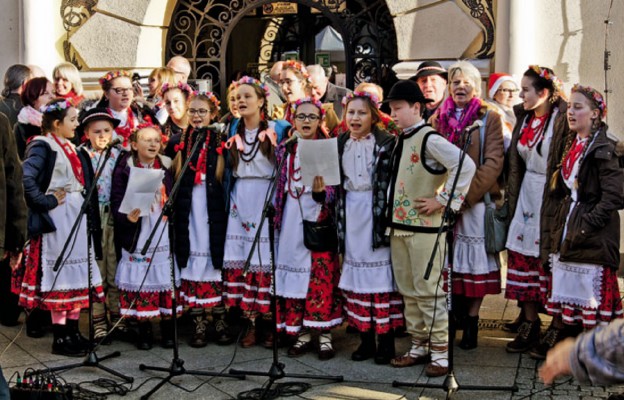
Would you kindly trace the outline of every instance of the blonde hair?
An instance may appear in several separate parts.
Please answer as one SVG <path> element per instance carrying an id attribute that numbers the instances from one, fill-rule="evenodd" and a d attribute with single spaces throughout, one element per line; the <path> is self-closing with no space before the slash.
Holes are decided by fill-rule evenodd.
<path id="1" fill-rule="evenodd" d="M 64 62 L 57 65 L 54 69 L 52 75 L 53 79 L 55 80 L 58 78 L 63 78 L 67 80 L 71 83 L 73 91 L 80 97 L 83 93 L 83 87 L 79 71 L 72 63 Z"/>
<path id="2" fill-rule="evenodd" d="M 476 97 L 481 97 L 482 93 L 481 82 L 482 81 L 480 72 L 474 65 L 467 61 L 458 61 L 450 66 L 448 69 L 448 83 L 449 89 L 452 82 L 453 77 L 458 73 L 463 74 L 467 79 L 471 81 L 474 88 Z"/>
<path id="3" fill-rule="evenodd" d="M 366 92 L 370 93 L 372 91 L 376 92 L 374 93 L 378 98 L 379 102 L 382 102 L 384 97 L 383 96 L 383 89 L 378 85 L 374 83 L 370 82 L 362 82 L 356 87 L 354 91 L 357 92 Z"/>
<path id="4" fill-rule="evenodd" d="M 175 73 L 172 68 L 164 67 L 155 68 L 150 74 L 149 79 L 154 78 L 158 79 L 159 83 L 156 89 L 156 95 L 161 96 L 162 87 L 164 84 L 168 84 L 172 86 L 176 86 Z"/>

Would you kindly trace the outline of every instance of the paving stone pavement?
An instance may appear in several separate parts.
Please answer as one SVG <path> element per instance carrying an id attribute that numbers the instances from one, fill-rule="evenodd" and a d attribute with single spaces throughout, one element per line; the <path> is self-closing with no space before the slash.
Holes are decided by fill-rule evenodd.
<path id="1" fill-rule="evenodd" d="M 525 355 L 507 354 L 504 347 L 514 336 L 499 329 L 503 321 L 514 319 L 518 311 L 514 303 L 506 301 L 502 295 L 487 297 L 482 307 L 478 349 L 464 352 L 455 345 L 455 375 L 461 389 L 451 398 L 471 400 L 475 399 L 509 400 L 532 399 L 576 399 L 580 400 L 605 399 L 612 393 L 624 393 L 624 386 L 604 387 L 581 386 L 572 379 L 560 379 L 553 387 L 545 387 L 536 376 L 540 363 Z M 319 361 L 315 353 L 310 353 L 298 358 L 287 358 L 285 348 L 279 350 L 279 357 L 288 374 L 343 375 L 344 381 L 339 383 L 308 379 L 280 379 L 279 383 L 296 381 L 311 384 L 309 391 L 294 397 L 301 399 L 377 400 L 422 399 L 446 399 L 446 393 L 440 389 L 405 387 L 394 387 L 392 382 L 443 384 L 444 378 L 427 379 L 422 366 L 400 369 L 375 365 L 371 360 L 357 363 L 350 360 L 350 354 L 358 345 L 359 335 L 348 334 L 342 326 L 334 332 L 334 346 L 337 351 L 336 357 L 328 361 Z M 221 347 L 211 344 L 202 349 L 193 349 L 186 344 L 190 336 L 191 327 L 187 325 L 181 328 L 180 358 L 185 361 L 184 368 L 218 373 L 233 368 L 267 372 L 272 363 L 272 351 L 260 347 L 245 349 L 233 345 Z M 0 364 L 7 380 L 18 370 L 21 374 L 27 368 L 39 369 L 70 364 L 80 360 L 50 354 L 51 333 L 40 339 L 28 338 L 22 324 L 15 327 L 0 327 Z M 132 391 L 125 396 L 109 395 L 108 399 L 137 399 L 159 382 L 153 377 L 163 377 L 164 373 L 139 370 L 139 364 L 169 367 L 173 352 L 157 345 L 151 351 L 139 351 L 130 343 L 116 342 L 98 349 L 97 355 L 102 356 L 118 349 L 122 356 L 101 362 L 106 366 L 133 377 Z M 266 377 L 249 376 L 244 381 L 225 377 L 199 377 L 184 375 L 175 377 L 154 395 L 151 399 L 236 399 L 238 393 L 260 387 L 268 381 Z M 77 383 L 103 378 L 114 379 L 108 373 L 89 367 L 82 367 L 59 374 L 68 382 Z M 518 392 L 502 391 L 471 391 L 462 389 L 461 385 L 518 386 Z M 410 346 L 408 337 L 396 340 L 397 353 L 405 352 Z M 81 324 L 82 330 L 85 335 L 87 315 L 83 313 Z M 103 390 L 85 385 L 94 390 Z"/>

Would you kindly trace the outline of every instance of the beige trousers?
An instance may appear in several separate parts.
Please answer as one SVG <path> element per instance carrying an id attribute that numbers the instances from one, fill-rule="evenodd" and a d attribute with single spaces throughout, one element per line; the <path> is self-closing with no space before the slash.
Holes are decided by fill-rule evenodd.
<path id="1" fill-rule="evenodd" d="M 104 207 L 100 206 L 100 213 L 102 233 L 102 251 L 103 259 L 97 261 L 101 276 L 103 289 L 106 297 L 105 303 L 94 302 L 93 307 L 93 315 L 97 317 L 105 316 L 107 307 L 110 313 L 119 314 L 119 291 L 115 283 L 115 279 L 117 267 L 117 261 L 114 242 L 113 230 L 113 217 L 109 207 Z"/>
<path id="2" fill-rule="evenodd" d="M 448 340 L 448 317 L 446 309 L 446 297 L 443 288 L 443 279 L 439 279 L 443 259 L 439 253 L 435 257 L 431 274 L 429 279 L 425 281 L 424 276 L 434 243 L 436 235 L 425 233 L 416 233 L 406 236 L 391 236 L 391 249 L 393 269 L 397 286 L 404 299 L 407 330 L 415 340 L 427 342 L 431 330 L 431 344 L 446 344 Z"/>

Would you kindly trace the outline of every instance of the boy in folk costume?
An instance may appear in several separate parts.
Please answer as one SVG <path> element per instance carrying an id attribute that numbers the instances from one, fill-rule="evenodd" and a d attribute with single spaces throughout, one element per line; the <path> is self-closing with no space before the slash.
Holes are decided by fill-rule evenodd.
<path id="1" fill-rule="evenodd" d="M 103 280 L 103 287 L 106 298 L 105 303 L 93 303 L 94 338 L 98 343 L 106 337 L 110 327 L 107 321 L 107 310 L 110 314 L 111 325 L 117 325 L 117 332 L 124 334 L 128 331 L 124 321 L 120 321 L 119 298 L 119 291 L 115 283 L 115 279 L 117 268 L 117 261 L 113 236 L 113 217 L 111 211 L 110 200 L 113 170 L 121 152 L 120 147 L 113 147 L 110 151 L 110 156 L 103 166 L 106 150 L 115 135 L 114 130 L 121 121 L 110 116 L 105 108 L 96 107 L 85 112 L 81 118 L 81 123 L 78 129 L 79 135 L 83 133 L 88 141 L 78 148 L 79 153 L 86 161 L 85 173 L 93 179 L 100 168 L 102 171 L 97 183 L 97 194 L 97 202 L 99 206 L 95 215 L 94 222 L 101 226 L 101 236 L 102 258 L 96 260 Z M 111 341 L 106 339 L 107 344 Z"/>
<path id="2" fill-rule="evenodd" d="M 469 157 L 465 158 L 462 170 L 458 171 L 460 150 L 431 128 L 422 117 L 426 102 L 432 101 L 425 98 L 417 84 L 411 80 L 398 81 L 393 87 L 387 99 L 390 105 L 392 118 L 403 131 L 400 135 L 393 155 L 388 217 L 394 275 L 399 291 L 404 297 L 407 328 L 412 337 L 412 347 L 406 354 L 394 358 L 391 363 L 395 367 L 405 367 L 429 362 L 425 370 L 426 375 L 431 377 L 445 375 L 448 371 L 448 318 L 445 308 L 444 292 L 438 279 L 443 261 L 438 253 L 434 261 L 432 273 L 429 281 L 423 278 L 441 221 L 443 208 L 450 200 L 453 211 L 459 211 L 475 170 L 475 165 Z M 459 173 L 454 199 L 449 200 L 449 193 L 455 177 Z"/>

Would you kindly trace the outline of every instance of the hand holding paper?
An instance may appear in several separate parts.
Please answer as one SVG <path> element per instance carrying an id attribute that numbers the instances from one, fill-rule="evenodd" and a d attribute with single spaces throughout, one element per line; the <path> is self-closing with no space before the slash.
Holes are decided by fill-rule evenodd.
<path id="1" fill-rule="evenodd" d="M 301 167 L 302 179 L 303 184 L 312 188 L 316 175 L 322 177 L 326 186 L 340 185 L 340 176 L 337 141 L 336 137 L 331 139 L 311 140 L 299 139 L 299 154 Z"/>
<path id="2" fill-rule="evenodd" d="M 148 169 L 131 167 L 128 183 L 125 195 L 121 203 L 119 210 L 120 213 L 130 214 L 134 209 L 140 209 L 140 217 L 149 215 L 151 206 L 162 183 L 164 176 L 164 171 L 161 169 Z"/>

